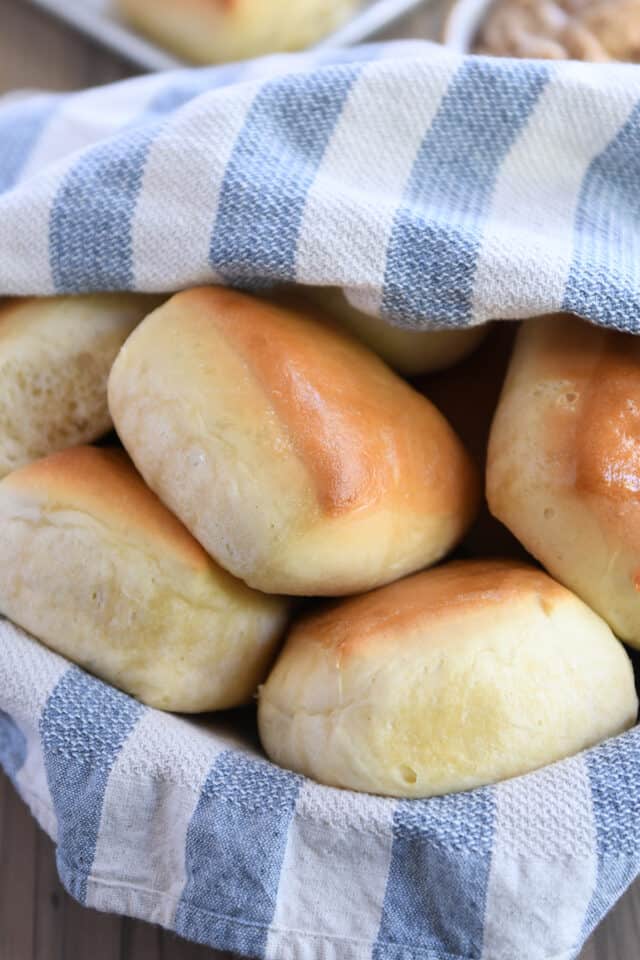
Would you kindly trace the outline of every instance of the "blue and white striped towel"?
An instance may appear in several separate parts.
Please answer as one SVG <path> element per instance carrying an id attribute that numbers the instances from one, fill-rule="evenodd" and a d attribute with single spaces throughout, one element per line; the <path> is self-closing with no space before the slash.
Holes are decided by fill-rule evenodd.
<path id="1" fill-rule="evenodd" d="M 170 290 L 212 280 L 249 285 L 281 280 L 343 285 L 355 303 L 405 326 L 460 325 L 566 309 L 603 324 L 640 332 L 640 68 L 465 59 L 428 44 L 406 43 L 331 53 L 269 58 L 249 64 L 160 75 L 74 95 L 44 95 L 0 107 L 0 295 L 113 289 Z M 225 720 L 189 721 L 148 709 L 70 665 L 0 620 L 0 757 L 18 789 L 56 843 L 63 883 L 84 904 L 154 920 L 195 941 L 277 960 L 569 960 L 628 883 L 640 872 L 640 734 L 638 730 L 543 771 L 490 788 L 428 801 L 392 801 L 324 788 L 266 763 L 255 745 Z"/>

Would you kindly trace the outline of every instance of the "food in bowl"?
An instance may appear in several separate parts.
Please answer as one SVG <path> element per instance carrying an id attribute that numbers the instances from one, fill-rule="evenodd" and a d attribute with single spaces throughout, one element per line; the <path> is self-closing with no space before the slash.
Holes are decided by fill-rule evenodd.
<path id="1" fill-rule="evenodd" d="M 477 37 L 474 52 L 493 55 L 543 59 L 568 59 L 599 62 L 616 61 L 640 62 L 640 5 L 637 0 L 498 0 L 490 8 Z"/>

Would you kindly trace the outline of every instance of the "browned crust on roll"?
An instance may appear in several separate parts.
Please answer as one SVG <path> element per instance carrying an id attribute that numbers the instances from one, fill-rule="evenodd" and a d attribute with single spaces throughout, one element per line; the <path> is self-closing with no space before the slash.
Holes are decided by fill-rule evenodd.
<path id="1" fill-rule="evenodd" d="M 408 386 L 371 353 L 349 337 L 315 320 L 313 310 L 293 309 L 260 301 L 232 290 L 211 286 L 179 294 L 181 308 L 200 320 L 205 338 L 207 325 L 213 323 L 244 360 L 290 434 L 295 449 L 313 481 L 320 509 L 330 517 L 374 508 L 391 497 L 410 510 L 446 510 L 456 492 L 473 488 L 475 478 L 472 464 L 444 418 L 431 403 Z"/>
<path id="2" fill-rule="evenodd" d="M 402 639 L 415 627 L 448 617 L 454 618 L 488 610 L 512 601 L 535 596 L 547 614 L 562 598 L 573 598 L 567 590 L 543 572 L 528 564 L 507 560 L 464 560 L 448 563 L 442 567 L 418 573 L 354 598 L 332 604 L 327 608 L 303 618 L 291 632 L 288 644 L 318 644 L 337 651 L 342 659 L 351 655 L 361 655 L 370 647 L 382 644 L 396 647 L 399 654 L 402 650 Z M 428 644 L 428 630 L 419 642 Z M 455 642 L 456 636 L 452 630 L 451 643 Z"/>
<path id="3" fill-rule="evenodd" d="M 146 485 L 124 452 L 114 449 L 79 446 L 62 451 L 18 469 L 3 479 L 0 484 L 18 493 L 45 499 L 52 505 L 84 512 L 103 522 L 108 521 L 118 529 L 137 531 L 164 544 L 188 566 L 205 569 L 211 566 L 212 561 L 197 541 Z"/>

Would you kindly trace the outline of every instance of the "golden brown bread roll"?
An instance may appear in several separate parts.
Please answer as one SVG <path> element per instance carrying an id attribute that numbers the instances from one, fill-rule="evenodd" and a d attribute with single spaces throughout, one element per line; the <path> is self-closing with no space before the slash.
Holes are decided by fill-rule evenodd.
<path id="1" fill-rule="evenodd" d="M 433 371 L 441 370 L 456 364 L 474 350 L 485 337 L 489 329 L 487 325 L 456 329 L 431 331 L 406 329 L 391 325 L 387 320 L 364 313 L 351 305 L 340 288 L 324 287 L 300 287 L 302 294 L 328 315 L 338 320 L 341 326 L 355 336 L 376 353 L 393 368 L 405 376 L 411 377 Z"/>
<path id="2" fill-rule="evenodd" d="M 337 28 L 360 4 L 360 0 L 252 0 L 116 0 L 117 9 L 135 27 L 154 41 L 188 61 L 204 64 L 245 59 L 267 53 L 302 49 L 314 43 Z"/>
<path id="3" fill-rule="evenodd" d="M 491 433 L 487 470 L 487 493 L 490 509 L 552 574 L 578 594 L 606 620 L 620 638 L 640 648 L 640 347 L 640 338 L 600 329 L 571 316 L 558 315 L 524 322 L 520 333 Z"/>
<path id="4" fill-rule="evenodd" d="M 29 462 L 66 447 L 93 440 L 110 429 L 111 423 L 107 405 L 106 382 L 111 365 L 119 349 L 136 324 L 160 302 L 159 298 L 133 294 L 101 294 L 95 295 L 15 299 L 0 302 L 0 477 Z"/>
<path id="5" fill-rule="evenodd" d="M 249 700 L 269 666 L 285 620 L 285 602 L 256 593 L 215 564 L 188 532 L 144 484 L 123 452 L 78 446 L 14 471 L 0 482 L 0 611 L 53 649 L 148 704 L 164 709 L 192 712 L 232 707 Z"/>
<path id="6" fill-rule="evenodd" d="M 118 433 L 145 480 L 219 563 L 250 585 L 266 592 L 305 595 L 343 595 L 388 582 L 437 560 L 457 541 L 472 520 L 478 497 L 477 477 L 472 463 L 448 424 L 435 408 L 358 343 L 301 311 L 211 286 L 180 293 L 146 319 L 121 350 L 109 380 L 109 404 Z"/>
<path id="7" fill-rule="evenodd" d="M 510 561 L 461 561 L 424 572 L 362 596 L 339 602 L 297 623 L 259 695 L 259 730 L 264 749 L 274 762 L 332 786 L 402 797 L 424 797 L 467 789 L 522 774 L 575 753 L 634 725 L 638 708 L 630 659 L 607 625 L 578 598 L 534 567 Z"/>

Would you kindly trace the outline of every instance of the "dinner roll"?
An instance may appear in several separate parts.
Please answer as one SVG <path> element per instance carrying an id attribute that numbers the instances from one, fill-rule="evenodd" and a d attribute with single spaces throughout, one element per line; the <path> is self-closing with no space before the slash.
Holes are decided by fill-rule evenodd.
<path id="1" fill-rule="evenodd" d="M 0 477 L 22 465 L 63 448 L 95 439 L 110 429 L 111 423 L 107 405 L 106 382 L 111 365 L 121 345 L 138 322 L 160 302 L 158 298 L 133 294 L 102 294 L 98 295 L 13 299 L 0 301 Z"/>
<path id="2" fill-rule="evenodd" d="M 147 318 L 128 340 L 115 362 L 109 382 L 109 404 L 118 433 L 146 481 L 219 563 L 251 586 L 266 592 L 305 595 L 342 595 L 391 581 L 437 560 L 457 541 L 473 518 L 478 495 L 476 471 L 454 433 L 437 410 L 360 344 L 301 311 L 216 286 L 181 292 Z"/>
<path id="3" fill-rule="evenodd" d="M 0 611 L 56 651 L 150 705 L 164 709 L 191 712 L 228 708 L 249 700 L 269 666 L 283 628 L 286 610 L 284 600 L 257 594 L 216 565 L 182 525 L 149 490 L 121 451 L 77 446 L 22 468 L 0 481 Z"/>
<path id="4" fill-rule="evenodd" d="M 271 52 L 297 50 L 309 46 L 334 30 L 361 4 L 359 0 L 244 0 L 116 0 L 116 8 L 139 31 L 185 60 L 203 64 L 244 59 Z"/>
<path id="5" fill-rule="evenodd" d="M 631 660 L 606 624 L 579 599 L 536 568 L 511 561 L 459 561 L 413 576 L 360 597 L 339 602 L 297 623 L 259 696 L 259 731 L 264 748 L 273 761 L 328 785 L 400 797 L 425 797 L 463 790 L 519 775 L 566 757 L 630 727 L 636 720 L 637 704 Z"/>
<path id="6" fill-rule="evenodd" d="M 487 472 L 487 492 L 490 509 L 551 573 L 578 594 L 605 619 L 620 638 L 640 648 L 640 338 L 598 328 L 573 317 L 558 315 L 526 321 L 521 331 L 491 432 Z"/>
<path id="7" fill-rule="evenodd" d="M 337 319 L 342 326 L 374 351 L 393 368 L 405 376 L 413 376 L 450 367 L 472 352 L 480 343 L 489 329 L 487 325 L 456 329 L 428 331 L 407 329 L 391 325 L 389 321 L 360 311 L 351 305 L 340 288 L 324 287 L 302 287 L 303 294 L 329 315 Z"/>

